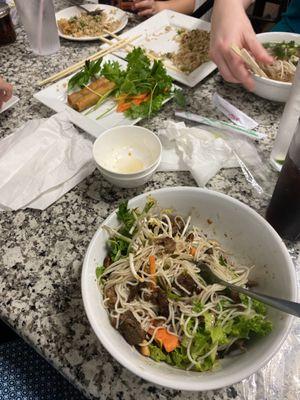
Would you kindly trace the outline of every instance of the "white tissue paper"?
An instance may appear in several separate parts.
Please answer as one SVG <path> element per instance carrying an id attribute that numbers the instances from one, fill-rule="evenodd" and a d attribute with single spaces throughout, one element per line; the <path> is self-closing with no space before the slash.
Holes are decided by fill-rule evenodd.
<path id="1" fill-rule="evenodd" d="M 15 132 L 0 141 L 0 210 L 14 210 L 25 208 L 45 209 L 95 170 L 92 154 L 92 143 L 82 137 L 70 122 L 66 113 L 59 113 L 48 119 L 34 120 L 28 122 Z"/>
<path id="2" fill-rule="evenodd" d="M 245 139 L 238 138 L 229 134 L 212 132 L 199 128 L 187 128 L 183 122 L 177 123 L 172 121 L 168 121 L 166 128 L 158 132 L 163 145 L 162 160 L 158 170 L 163 171 L 170 171 L 189 170 L 200 187 L 205 186 L 208 181 L 222 168 L 231 168 L 239 166 L 242 159 L 247 165 L 254 165 L 261 161 L 254 146 Z"/>

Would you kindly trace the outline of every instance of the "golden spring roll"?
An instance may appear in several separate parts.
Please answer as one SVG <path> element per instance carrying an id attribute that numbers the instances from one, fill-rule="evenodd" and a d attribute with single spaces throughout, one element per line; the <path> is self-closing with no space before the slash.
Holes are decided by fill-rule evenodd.
<path id="1" fill-rule="evenodd" d="M 91 92 L 81 97 L 75 101 L 72 107 L 76 110 L 80 112 L 96 104 L 100 98 L 100 96 L 104 95 L 115 87 L 115 84 L 104 78 L 105 80 L 106 81 L 102 81 L 101 86 L 96 89 L 97 94 Z"/>
<path id="2" fill-rule="evenodd" d="M 78 91 L 71 93 L 73 94 L 68 95 L 68 103 L 72 108 L 74 104 L 80 97 L 91 93 L 91 91 L 85 87 L 84 88 Z M 106 81 L 106 78 L 102 77 L 94 81 L 90 84 L 87 86 L 91 89 L 95 91 L 103 85 L 103 80 Z"/>

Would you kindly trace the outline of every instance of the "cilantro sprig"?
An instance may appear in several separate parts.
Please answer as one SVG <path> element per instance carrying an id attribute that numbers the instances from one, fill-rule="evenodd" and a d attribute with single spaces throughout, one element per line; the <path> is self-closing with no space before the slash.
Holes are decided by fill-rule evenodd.
<path id="1" fill-rule="evenodd" d="M 68 82 L 68 91 L 70 91 L 76 88 L 81 88 L 85 86 L 93 79 L 97 78 L 101 71 L 101 66 L 102 58 L 98 58 L 100 59 L 94 61 L 86 60 L 84 68 L 72 77 Z"/>

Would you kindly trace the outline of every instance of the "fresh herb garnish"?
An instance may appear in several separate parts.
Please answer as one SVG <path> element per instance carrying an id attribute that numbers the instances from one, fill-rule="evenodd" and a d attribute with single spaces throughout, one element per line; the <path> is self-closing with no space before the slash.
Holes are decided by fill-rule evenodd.
<path id="1" fill-rule="evenodd" d="M 98 58 L 100 59 L 94 61 L 86 60 L 84 68 L 72 77 L 68 82 L 68 91 L 70 91 L 77 87 L 81 88 L 87 85 L 92 79 L 97 78 L 100 73 L 101 69 L 101 66 L 102 58 Z"/>
<path id="2" fill-rule="evenodd" d="M 287 61 L 292 57 L 294 56 L 299 57 L 299 54 L 300 46 L 293 41 L 286 42 L 284 41 L 282 42 L 272 42 L 264 43 L 263 46 L 274 56 L 278 59 L 283 60 L 287 60 Z"/>
<path id="3" fill-rule="evenodd" d="M 115 98 L 118 104 L 118 111 L 123 112 L 128 117 L 133 119 L 141 117 L 145 117 L 153 115 L 161 108 L 164 101 L 171 96 L 172 80 L 167 74 L 166 70 L 161 61 L 155 60 L 152 65 L 149 59 L 141 48 L 135 48 L 126 56 L 127 65 L 126 70 L 122 71 L 118 63 L 114 62 L 109 62 L 104 64 L 101 73 L 105 77 L 116 84 Z"/>

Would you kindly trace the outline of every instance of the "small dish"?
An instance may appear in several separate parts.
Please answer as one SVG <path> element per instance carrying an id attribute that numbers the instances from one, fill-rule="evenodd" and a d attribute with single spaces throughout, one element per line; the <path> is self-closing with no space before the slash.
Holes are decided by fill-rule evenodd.
<path id="1" fill-rule="evenodd" d="M 143 176 L 153 170 L 159 165 L 161 158 L 162 148 L 159 138 L 152 132 L 145 128 L 137 126 L 119 126 L 108 130 L 101 135 L 95 142 L 93 148 L 93 156 L 101 173 L 103 173 L 113 178 L 120 178 L 120 180 L 137 178 Z"/>
<path id="2" fill-rule="evenodd" d="M 141 175 L 133 177 L 128 177 L 124 178 L 118 177 L 112 174 L 105 173 L 104 171 L 101 171 L 102 176 L 109 182 L 115 186 L 122 188 L 133 188 L 141 186 L 148 182 L 152 177 L 159 165 L 159 163 L 158 163 L 149 171 L 148 171 Z"/>

